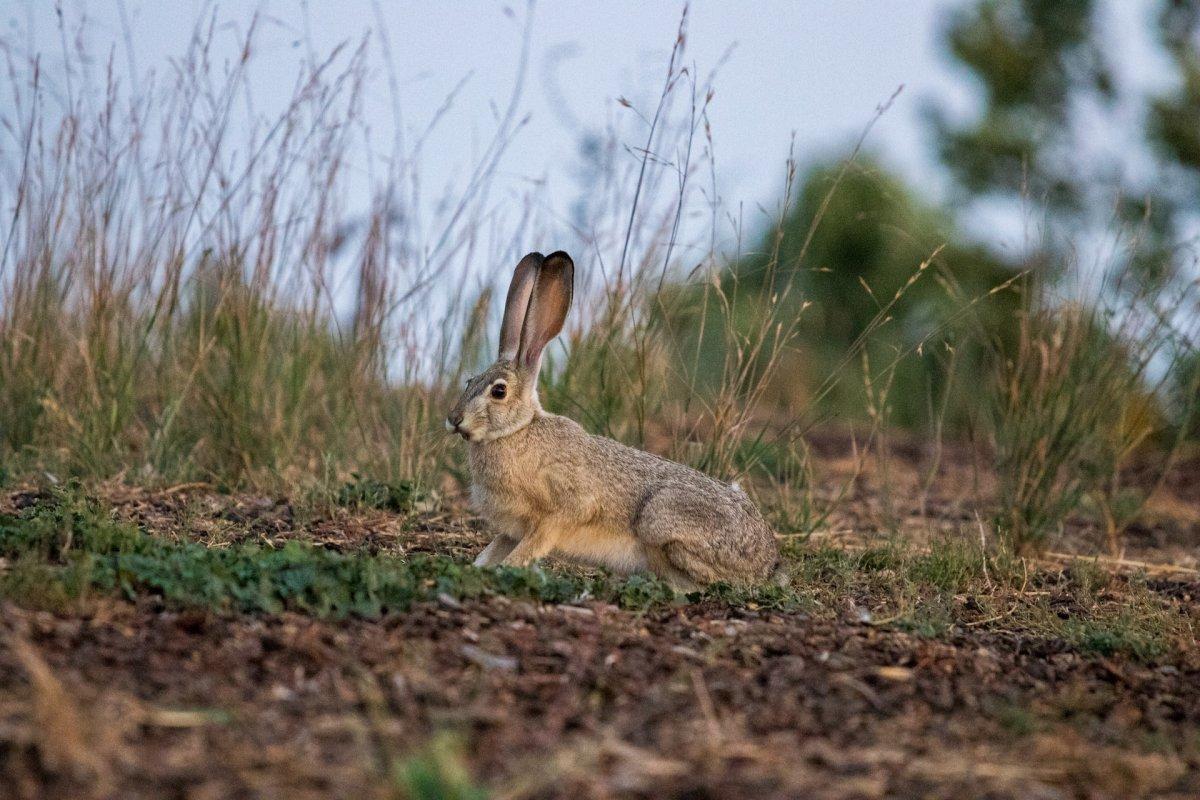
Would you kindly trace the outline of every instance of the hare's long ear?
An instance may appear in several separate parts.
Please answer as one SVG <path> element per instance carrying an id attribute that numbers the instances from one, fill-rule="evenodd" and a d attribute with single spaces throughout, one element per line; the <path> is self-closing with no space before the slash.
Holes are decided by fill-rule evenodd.
<path id="1" fill-rule="evenodd" d="M 522 365 L 536 372 L 545 346 L 561 331 L 572 300 L 574 264 L 566 252 L 558 251 L 546 257 L 539 270 L 523 327 L 518 358 Z"/>
<path id="2" fill-rule="evenodd" d="M 500 333 L 499 360 L 516 360 L 519 351 L 524 323 L 539 271 L 544 260 L 542 254 L 534 252 L 523 257 L 516 267 L 508 290 Z"/>

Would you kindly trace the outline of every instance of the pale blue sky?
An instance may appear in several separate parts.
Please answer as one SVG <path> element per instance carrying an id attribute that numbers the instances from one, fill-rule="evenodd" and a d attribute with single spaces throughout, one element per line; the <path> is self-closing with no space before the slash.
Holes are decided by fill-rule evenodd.
<path id="1" fill-rule="evenodd" d="M 966 114 L 975 106 L 970 82 L 948 64 L 937 39 L 956 0 L 855 0 L 751 3 L 696 0 L 690 6 L 687 59 L 704 75 L 720 63 L 710 115 L 716 144 L 719 189 L 725 204 L 772 204 L 781 190 L 784 162 L 793 133 L 801 161 L 839 150 L 862 130 L 878 106 L 902 84 L 906 87 L 872 133 L 867 147 L 936 197 L 942 184 L 918 110 L 932 98 Z M 229 55 L 256 10 L 263 20 L 254 73 L 258 111 L 269 114 L 272 101 L 283 102 L 309 49 L 320 56 L 342 41 L 358 42 L 368 31 L 385 30 L 399 83 L 404 127 L 410 132 L 423 129 L 459 83 L 463 87 L 422 151 L 421 172 L 432 194 L 462 183 L 495 126 L 495 107 L 506 103 L 517 73 L 528 6 L 521 2 L 373 2 L 369 0 L 228 2 L 214 6 L 223 26 L 218 37 Z M 680 17 L 682 2 L 574 1 L 533 5 L 528 73 L 520 109 L 530 117 L 500 164 L 500 197 L 518 198 L 533 180 L 546 180 L 543 203 L 564 209 L 579 191 L 572 178 L 580 134 L 631 114 L 616 103 L 622 95 L 647 108 L 656 96 Z M 70 28 L 86 13 L 94 53 L 114 52 L 118 70 L 131 63 L 121 20 L 124 14 L 136 70 L 162 69 L 183 51 L 196 19 L 214 5 L 193 0 L 64 3 Z M 1152 2 L 1109 2 L 1103 16 L 1117 47 L 1113 55 L 1132 81 L 1154 81 L 1142 22 L 1152 11 Z M 0 13 L 6 37 L 40 51 L 50 75 L 60 46 L 53 4 L 45 0 L 10 1 Z M 372 40 L 373 85 L 363 110 L 382 147 L 390 141 L 393 113 L 381 47 Z"/>

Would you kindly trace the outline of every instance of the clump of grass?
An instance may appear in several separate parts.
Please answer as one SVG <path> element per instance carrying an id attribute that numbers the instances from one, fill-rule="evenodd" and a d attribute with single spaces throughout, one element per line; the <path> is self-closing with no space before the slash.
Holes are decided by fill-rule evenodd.
<path id="1" fill-rule="evenodd" d="M 1135 579 L 1120 578 L 1100 569 L 1093 561 L 1077 561 L 1064 574 L 1036 572 L 1027 562 L 1002 549 L 990 552 L 967 540 L 948 539 L 934 542 L 925 550 L 898 539 L 858 550 L 821 546 L 794 545 L 786 550 L 794 590 L 803 599 L 805 608 L 845 613 L 849 601 L 872 625 L 886 625 L 931 638 L 950 636 L 966 627 L 1015 631 L 1034 639 L 1060 641 L 1086 655 L 1123 655 L 1150 662 L 1186 648 L 1195 637 L 1194 624 L 1173 602 L 1148 590 Z M 1039 590 L 1045 586 L 1055 587 L 1053 593 Z"/>
<path id="2" fill-rule="evenodd" d="M 949 539 L 934 544 L 928 553 L 912 559 L 907 568 L 911 579 L 923 585 L 934 587 L 942 592 L 956 594 L 978 585 L 983 581 L 992 579 L 994 573 L 997 579 L 1004 577 L 994 564 L 989 573 L 988 567 L 991 557 L 979 547 L 959 540 Z"/>
<path id="3" fill-rule="evenodd" d="M 1132 391 L 1140 393 L 1122 353 L 1110 347 L 1096 318 L 1082 309 L 1031 309 L 1023 321 L 1017 352 L 1005 362 L 998 383 L 995 422 L 996 468 L 1000 483 L 998 527 L 1019 550 L 1042 548 L 1050 535 L 1056 533 L 1093 484 L 1108 436 L 1119 425 L 1115 406 L 1099 398 L 1117 398 Z"/>
<path id="4" fill-rule="evenodd" d="M 1112 586 L 1116 580 L 1114 575 L 1099 564 L 1096 560 L 1079 559 L 1074 561 L 1066 571 L 1065 575 L 1073 592 L 1077 592 L 1085 597 L 1094 598 L 1101 592 Z"/>
<path id="5" fill-rule="evenodd" d="M 366 48 L 343 47 L 300 66 L 295 84 L 273 109 L 258 108 L 251 87 L 257 66 L 259 20 L 254 18 L 230 61 L 220 55 L 224 33 L 216 15 L 201 18 L 188 45 L 162 77 L 95 70 L 88 31 L 71 31 L 69 9 L 62 14 L 61 75 L 41 69 L 47 60 L 0 40 L 11 57 L 0 124 L 13 138 L 0 154 L 0 205 L 6 209 L 0 252 L 0 459 L 19 474 L 44 469 L 71 475 L 156 482 L 192 481 L 298 489 L 322 473 L 340 483 L 352 470 L 426 485 L 446 465 L 449 440 L 439 429 L 448 385 L 453 384 L 471 290 L 442 297 L 437 291 L 449 282 L 462 284 L 478 249 L 501 250 L 480 232 L 477 213 L 513 124 L 501 123 L 492 150 L 452 215 L 421 220 L 398 206 L 420 184 L 410 153 L 393 152 L 385 169 L 370 169 L 375 200 L 364 212 L 347 211 L 347 179 L 355 153 L 373 151 L 361 124 Z M 238 108 L 250 118 L 239 126 Z"/>
<path id="6" fill-rule="evenodd" d="M 895 620 L 897 627 L 925 638 L 940 638 L 952 631 L 957 622 L 957 616 L 949 597 L 943 594 L 936 594 L 931 597 L 926 598 Z"/>

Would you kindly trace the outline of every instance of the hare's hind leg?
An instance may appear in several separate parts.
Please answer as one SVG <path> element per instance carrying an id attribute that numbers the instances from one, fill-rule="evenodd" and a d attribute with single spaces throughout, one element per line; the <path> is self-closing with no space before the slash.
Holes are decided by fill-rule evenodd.
<path id="1" fill-rule="evenodd" d="M 678 588 L 687 591 L 721 580 L 735 580 L 740 570 L 740 555 L 727 546 L 718 533 L 730 524 L 726 511 L 719 503 L 697 492 L 675 487 L 664 487 L 653 494 L 645 503 L 635 525 L 635 534 L 648 550 L 651 571 Z"/>
<path id="2" fill-rule="evenodd" d="M 663 548 L 647 547 L 647 564 L 649 571 L 667 583 L 675 592 L 684 594 L 698 591 L 703 587 L 676 565 L 678 555 L 673 559 L 667 555 Z"/>

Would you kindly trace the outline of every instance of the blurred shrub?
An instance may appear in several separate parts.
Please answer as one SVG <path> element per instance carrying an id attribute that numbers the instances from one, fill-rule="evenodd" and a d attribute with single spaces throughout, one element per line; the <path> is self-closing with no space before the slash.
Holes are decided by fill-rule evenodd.
<path id="1" fill-rule="evenodd" d="M 1016 271 L 978 246 L 967 244 L 945 215 L 921 200 L 903 181 L 869 159 L 861 159 L 842 174 L 839 163 L 818 163 L 802 178 L 797 199 L 777 230 L 769 233 L 758 249 L 732 264 L 721 279 L 734 327 L 745 330 L 753 325 L 764 295 L 781 298 L 787 309 L 779 315 L 798 319 L 797 348 L 783 371 L 775 396 L 778 403 L 820 418 L 864 419 L 876 411 L 894 424 L 916 429 L 931 424 L 931 401 L 947 390 L 952 362 L 962 373 L 963 386 L 977 382 L 986 372 L 990 350 L 954 334 L 980 326 L 1000 342 L 1014 339 L 1015 292 L 988 293 L 1016 277 Z M 683 338 L 700 338 L 699 383 L 718 373 L 720 325 L 707 324 L 701 334 L 699 305 L 694 303 L 679 314 L 675 324 Z M 975 392 L 964 391 L 950 396 L 944 411 L 947 426 L 962 431 L 976 403 Z M 887 408 L 872 408 L 884 394 Z"/>

